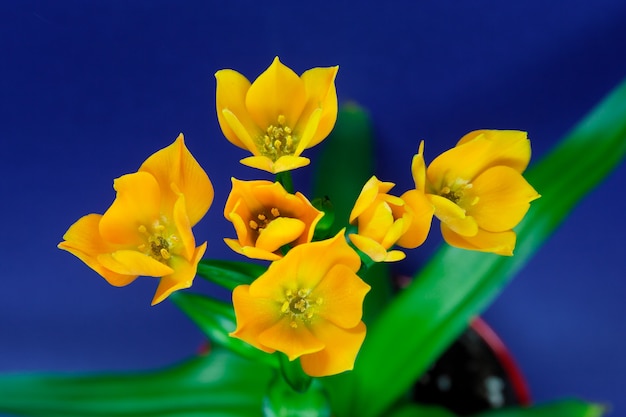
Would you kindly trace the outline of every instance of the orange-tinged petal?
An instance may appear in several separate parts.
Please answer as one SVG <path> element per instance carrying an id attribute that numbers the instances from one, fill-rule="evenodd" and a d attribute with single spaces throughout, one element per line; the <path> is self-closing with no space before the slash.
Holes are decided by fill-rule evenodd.
<path id="1" fill-rule="evenodd" d="M 156 305 L 162 301 L 175 291 L 191 287 L 197 271 L 197 265 L 206 251 L 207 243 L 205 242 L 196 248 L 190 260 L 177 256 L 173 256 L 169 261 L 170 266 L 173 268 L 174 272 L 161 278 L 151 305 Z"/>
<path id="2" fill-rule="evenodd" d="M 321 113 L 318 125 L 314 134 L 308 143 L 308 147 L 314 146 L 320 142 L 329 135 L 335 124 L 337 116 L 337 98 L 335 84 L 336 75 L 339 67 L 314 68 L 306 71 L 300 76 L 304 83 L 306 89 L 308 101 L 306 106 L 300 118 L 299 123 L 303 120 L 307 120 L 316 108 L 321 108 Z"/>
<path id="3" fill-rule="evenodd" d="M 277 309 L 275 300 L 254 297 L 250 296 L 249 289 L 250 285 L 240 285 L 235 288 L 232 295 L 233 305 L 236 312 L 237 327 L 235 331 L 231 332 L 230 336 L 238 338 L 261 350 L 272 353 L 276 350 L 263 345 L 259 341 L 259 335 L 265 330 L 277 322 L 281 318 L 279 306 Z"/>
<path id="4" fill-rule="evenodd" d="M 218 121 L 223 133 L 228 140 L 235 145 L 244 149 L 250 149 L 250 138 L 254 138 L 262 134 L 262 130 L 254 124 L 245 105 L 245 98 L 251 84 L 245 76 L 231 69 L 225 69 L 216 72 L 216 105 Z M 236 118 L 246 133 L 246 138 L 244 139 L 240 136 L 241 132 L 236 132 L 231 126 L 224 115 L 223 110 L 226 110 Z"/>
<path id="5" fill-rule="evenodd" d="M 450 183 L 458 179 L 471 182 L 482 172 L 489 168 L 500 165 L 508 166 L 521 173 L 526 167 L 530 159 L 530 143 L 525 132 L 500 130 L 484 130 L 482 131 L 472 132 L 462 139 L 456 147 L 441 154 L 428 166 L 427 175 L 430 182 L 437 188 L 441 182 Z"/>
<path id="6" fill-rule="evenodd" d="M 417 190 L 424 192 L 426 192 L 426 167 L 423 154 L 424 150 L 424 141 L 421 141 L 419 146 L 418 153 L 413 157 L 411 169 L 414 182 Z"/>
<path id="7" fill-rule="evenodd" d="M 304 83 L 296 73 L 286 66 L 276 57 L 272 63 L 252 84 L 248 90 L 245 101 L 246 108 L 257 126 L 264 128 L 277 124 L 278 116 L 281 115 L 285 116 L 287 126 L 294 126 L 306 104 L 306 91 Z"/>
<path id="8" fill-rule="evenodd" d="M 97 260 L 106 268 L 118 273 L 128 275 L 136 275 L 156 277 L 161 277 L 175 272 L 172 268 L 141 252 L 134 250 L 119 250 L 108 254 L 101 254 L 97 256 Z"/>
<path id="9" fill-rule="evenodd" d="M 358 277 L 355 272 L 343 265 L 339 264 L 332 267 L 317 286 L 312 294 L 313 298 L 320 299 L 321 303 L 317 311 L 323 319 L 343 328 L 351 328 L 356 326 L 361 321 L 362 315 L 362 307 L 365 296 L 371 287 Z"/>
<path id="10" fill-rule="evenodd" d="M 401 197 L 405 202 L 408 211 L 409 209 L 412 215 L 409 227 L 396 243 L 400 246 L 406 248 L 415 248 L 419 246 L 425 241 L 430 230 L 433 215 L 435 209 L 433 205 L 423 192 L 418 190 L 411 190 L 404 193 Z"/>
<path id="11" fill-rule="evenodd" d="M 99 232 L 99 223 L 102 216 L 98 214 L 90 214 L 81 218 L 70 227 L 63 237 L 64 241 L 57 246 L 61 249 L 65 250 L 76 256 L 88 266 L 102 276 L 106 281 L 115 286 L 123 286 L 127 285 L 136 279 L 138 275 L 129 275 L 116 273 L 106 268 L 98 262 L 97 257 L 99 254 L 112 252 L 121 248 L 119 245 L 113 245 L 103 240 Z"/>
<path id="12" fill-rule="evenodd" d="M 318 339 L 325 341 L 326 346 L 323 350 L 314 353 L 301 356 L 301 364 L 304 372 L 311 376 L 317 377 L 333 375 L 349 370 L 353 369 L 355 360 L 366 335 L 366 327 L 361 321 L 356 327 L 349 329 L 342 329 L 330 323 L 325 323 L 314 328 L 314 332 Z"/>
<path id="13" fill-rule="evenodd" d="M 287 316 L 263 331 L 258 337 L 259 343 L 269 348 L 280 351 L 286 354 L 291 362 L 302 355 L 313 353 L 324 349 L 325 343 L 314 336 L 309 327 L 301 324 L 294 328 L 290 325 L 291 321 Z M 311 328 L 318 327 L 318 322 Z"/>
<path id="14" fill-rule="evenodd" d="M 186 200 L 186 211 L 192 226 L 196 224 L 207 212 L 213 200 L 214 192 L 212 184 L 206 173 L 185 145 L 183 136 L 181 133 L 173 144 L 156 152 L 147 159 L 138 170 L 142 172 L 149 172 L 157 181 L 161 191 L 161 198 L 165 213 L 169 212 L 178 198 L 179 193 L 185 194 Z"/>
<path id="15" fill-rule="evenodd" d="M 285 155 L 278 158 L 276 162 L 272 162 L 270 158 L 263 156 L 254 156 L 245 158 L 239 161 L 241 164 L 275 174 L 286 171 L 292 170 L 309 165 L 310 161 L 308 158 L 296 156 Z"/>
<path id="16" fill-rule="evenodd" d="M 161 196 L 158 183 L 154 176 L 146 172 L 137 172 L 120 177 L 114 181 L 114 188 L 117 192 L 116 199 L 100 220 L 99 228 L 101 236 L 106 240 L 113 243 L 138 246 L 142 241 L 142 237 L 138 229 L 141 225 L 148 226 L 160 218 Z"/>
<path id="17" fill-rule="evenodd" d="M 392 247 L 407 230 L 410 224 L 411 219 L 411 215 L 405 213 L 402 217 L 394 221 L 392 225 L 388 230 L 381 242 L 384 248 L 388 248 Z"/>
<path id="18" fill-rule="evenodd" d="M 475 179 L 471 190 L 478 198 L 478 202 L 467 210 L 467 214 L 475 218 L 480 228 L 493 232 L 500 232 L 510 230 L 520 222 L 530 207 L 530 202 L 539 196 L 532 186 L 524 179 L 520 173 L 513 169 L 505 166 L 497 166 L 486 171 Z"/>
<path id="19" fill-rule="evenodd" d="M 269 252 L 273 252 L 281 248 L 281 247 L 294 241 L 304 232 L 306 226 L 304 222 L 298 219 L 293 218 L 279 217 L 279 218 L 272 220 L 260 233 L 255 245 L 261 249 L 265 250 Z"/>
<path id="20" fill-rule="evenodd" d="M 460 207 L 444 197 L 429 194 L 427 196 L 435 209 L 434 214 L 441 222 L 446 224 L 453 231 L 464 236 L 472 236 L 476 234 L 478 230 L 478 226 L 475 219 L 466 215 L 466 212 Z"/>
<path id="21" fill-rule="evenodd" d="M 493 253 L 506 256 L 512 256 L 516 240 L 516 234 L 512 231 L 508 231 L 493 233 L 479 229 L 476 235 L 469 237 L 465 236 L 461 236 L 450 229 L 442 222 L 441 227 L 442 235 L 445 241 L 452 246 L 459 248 Z"/>

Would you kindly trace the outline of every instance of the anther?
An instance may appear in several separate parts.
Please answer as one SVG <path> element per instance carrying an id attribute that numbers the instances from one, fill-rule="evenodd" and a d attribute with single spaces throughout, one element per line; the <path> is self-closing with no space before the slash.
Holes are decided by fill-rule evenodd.
<path id="1" fill-rule="evenodd" d="M 273 207 L 270 211 L 272 215 L 274 218 L 278 218 L 280 215 L 280 214 L 279 210 L 275 207 Z"/>
<path id="2" fill-rule="evenodd" d="M 250 220 L 249 223 L 250 228 L 254 230 L 257 230 L 259 227 L 258 222 L 257 224 L 254 220 Z"/>
<path id="3" fill-rule="evenodd" d="M 297 321 L 291 321 L 290 323 L 290 327 L 296 329 L 298 326 L 299 325 L 295 322 Z"/>
<path id="4" fill-rule="evenodd" d="M 258 214 L 257 219 L 258 217 L 258 220 L 262 221 L 262 222 L 266 220 L 266 216 L 263 214 Z"/>
<path id="5" fill-rule="evenodd" d="M 281 115 L 278 116 L 278 122 L 280 125 L 284 125 L 286 121 L 286 120 L 285 116 L 281 114 Z"/>
<path id="6" fill-rule="evenodd" d="M 161 248 L 160 251 L 161 257 L 165 260 L 169 259 L 170 257 L 170 255 L 169 251 L 164 248 Z"/>
<path id="7" fill-rule="evenodd" d="M 144 225 L 140 225 L 138 228 L 138 231 L 143 234 L 147 234 L 147 229 Z"/>

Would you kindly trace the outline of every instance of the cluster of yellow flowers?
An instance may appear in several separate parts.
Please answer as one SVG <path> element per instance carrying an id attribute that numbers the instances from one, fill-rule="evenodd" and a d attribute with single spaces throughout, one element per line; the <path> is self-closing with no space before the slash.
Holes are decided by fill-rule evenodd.
<path id="1" fill-rule="evenodd" d="M 233 292 L 233 303 L 238 327 L 230 334 L 266 352 L 282 351 L 291 361 L 299 357 L 304 371 L 311 376 L 327 376 L 351 369 L 367 331 L 362 320 L 362 303 L 370 288 L 357 274 L 362 265 L 358 250 L 375 262 L 398 261 L 406 255 L 393 247 L 414 248 L 422 244 L 429 233 L 433 215 L 440 220 L 443 237 L 450 245 L 511 256 L 515 243 L 515 228 L 538 194 L 521 175 L 530 160 L 530 144 L 524 132 L 485 130 L 468 133 L 454 148 L 440 155 L 426 168 L 422 142 L 411 166 L 415 187 L 398 197 L 389 193 L 395 184 L 372 177 L 364 186 L 350 215 L 351 231 L 346 237 L 346 228 L 327 240 L 313 241 L 314 231 L 323 214 L 303 194 L 290 192 L 280 182 L 232 180 L 232 190 L 224 207 L 224 216 L 233 224 L 237 237 L 223 239 L 231 249 L 250 258 L 272 261 L 267 271 L 249 285 L 239 285 Z M 159 303 L 174 291 L 190 287 L 207 242 L 197 247 L 191 229 L 205 214 L 213 201 L 213 187 L 207 175 L 187 149 L 181 134 L 174 143 L 150 156 L 135 173 L 125 175 L 115 180 L 116 199 L 106 213 L 85 215 L 70 227 L 59 247 L 75 255 L 114 286 L 125 286 L 141 275 L 161 278 L 152 304 Z M 252 83 L 233 69 L 217 71 L 216 107 L 219 124 L 228 141 L 253 153 L 240 163 L 276 174 L 309 165 L 302 152 L 324 140 L 333 128 L 337 117 L 336 67 L 310 69 L 299 76 L 277 59 Z"/>

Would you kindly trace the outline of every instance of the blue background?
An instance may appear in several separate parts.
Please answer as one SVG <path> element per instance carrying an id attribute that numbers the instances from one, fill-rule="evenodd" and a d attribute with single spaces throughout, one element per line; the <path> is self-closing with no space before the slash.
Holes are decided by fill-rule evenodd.
<path id="1" fill-rule="evenodd" d="M 0 242 L 0 372 L 41 370 L 72 371 L 145 369 L 169 364 L 192 354 L 203 341 L 199 331 L 169 302 L 149 307 L 156 282 L 145 277 L 122 289 L 112 287 L 71 255 L 55 249 L 67 227 L 86 212 L 103 212 L 114 197 L 112 179 L 135 170 L 149 154 L 171 143 L 182 130 L 188 145 L 214 182 L 217 202 L 196 229 L 199 241 L 209 240 L 208 257 L 236 258 L 220 239 L 235 234 L 221 214 L 232 176 L 245 179 L 261 178 L 264 174 L 237 164 L 246 154 L 226 141 L 217 124 L 214 105 L 214 71 L 232 67 L 253 80 L 277 55 L 298 73 L 315 66 L 340 65 L 337 85 L 340 102 L 356 101 L 370 111 L 378 137 L 378 178 L 398 183 L 397 191 L 411 188 L 410 159 L 421 139 L 427 140 L 427 160 L 454 144 L 463 134 L 478 127 L 528 130 L 537 160 L 626 75 L 626 4 L 623 0 L 502 2 L 480 0 L 423 2 L 277 2 L 237 1 L 228 2 L 122 1 L 3 1 L 0 6 L 0 156 L 1 233 Z M 612 404 L 616 415 L 626 414 L 626 319 L 625 196 L 625 164 L 587 198 L 484 315 L 511 349 L 524 371 L 536 402 L 570 395 Z M 410 253 L 409 260 L 396 266 L 399 273 L 410 273 L 434 251 L 434 243 Z M 296 178 L 304 191 L 310 179 L 306 171 Z M 196 291 L 215 291 L 198 281 Z"/>

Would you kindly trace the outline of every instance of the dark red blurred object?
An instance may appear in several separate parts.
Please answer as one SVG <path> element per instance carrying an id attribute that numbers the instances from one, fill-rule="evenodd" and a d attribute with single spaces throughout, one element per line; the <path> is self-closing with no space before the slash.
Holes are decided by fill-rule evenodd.
<path id="1" fill-rule="evenodd" d="M 481 319 L 477 317 L 459 338 L 422 377 L 414 386 L 413 397 L 416 402 L 443 406 L 459 415 L 466 415 L 513 405 L 529 405 L 531 401 L 528 387 L 522 374 L 505 345 L 490 327 Z"/>

